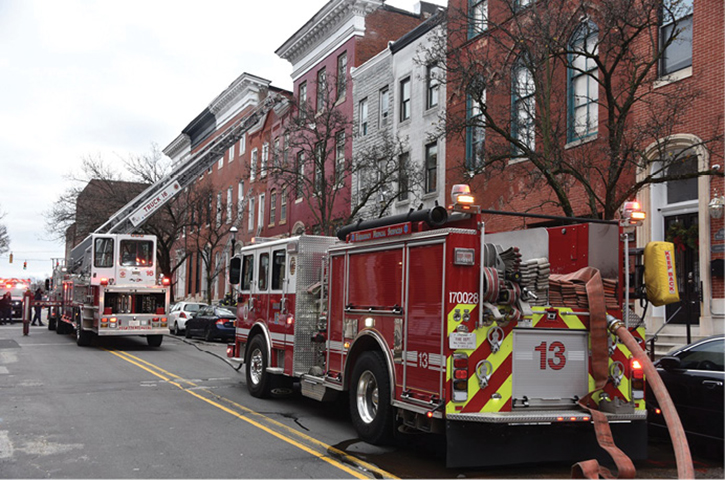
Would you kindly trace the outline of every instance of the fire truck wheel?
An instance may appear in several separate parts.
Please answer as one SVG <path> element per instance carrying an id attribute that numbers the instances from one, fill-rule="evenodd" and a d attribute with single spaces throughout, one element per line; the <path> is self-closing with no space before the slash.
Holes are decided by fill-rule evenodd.
<path id="1" fill-rule="evenodd" d="M 163 335 L 148 335 L 147 338 L 147 342 L 150 347 L 157 347 L 161 346 L 163 339 Z"/>
<path id="2" fill-rule="evenodd" d="M 56 318 L 51 316 L 51 317 L 48 318 L 48 330 L 52 331 L 54 330 L 58 331 L 56 329 Z"/>
<path id="3" fill-rule="evenodd" d="M 361 439 L 369 443 L 378 445 L 388 443 L 393 437 L 394 420 L 390 397 L 391 387 L 384 358 L 380 352 L 364 352 L 354 366 L 349 392 L 352 423 Z"/>
<path id="4" fill-rule="evenodd" d="M 79 325 L 76 329 L 76 340 L 78 346 L 86 346 L 90 345 L 92 338 L 92 332 L 82 329 Z"/>
<path id="5" fill-rule="evenodd" d="M 270 390 L 270 376 L 267 371 L 268 361 L 266 354 L 266 343 L 264 339 L 261 335 L 256 335 L 250 342 L 246 360 L 246 380 L 248 390 L 252 396 L 259 398 L 265 398 L 269 396 Z"/>

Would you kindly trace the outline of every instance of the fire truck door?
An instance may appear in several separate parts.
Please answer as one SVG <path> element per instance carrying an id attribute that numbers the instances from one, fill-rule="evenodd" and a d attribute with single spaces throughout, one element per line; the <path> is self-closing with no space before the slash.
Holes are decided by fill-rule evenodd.
<path id="1" fill-rule="evenodd" d="M 260 249 L 255 252 L 256 268 L 256 277 L 253 286 L 254 308 L 254 319 L 264 321 L 269 324 L 270 320 L 269 313 L 270 301 L 269 297 L 270 285 L 270 253 L 269 249 Z"/>
<path id="2" fill-rule="evenodd" d="M 404 370 L 402 390 L 409 393 L 412 398 L 428 401 L 434 396 L 441 397 L 445 372 L 445 364 L 443 352 L 443 334 L 444 324 L 443 319 L 444 243 L 409 246 L 407 253 L 407 277 L 405 333 L 403 359 Z"/>

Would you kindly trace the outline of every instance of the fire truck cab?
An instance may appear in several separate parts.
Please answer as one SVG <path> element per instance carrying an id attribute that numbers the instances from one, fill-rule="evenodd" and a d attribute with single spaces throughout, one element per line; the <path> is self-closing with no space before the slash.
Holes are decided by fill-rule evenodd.
<path id="1" fill-rule="evenodd" d="M 346 226 L 334 237 L 300 236 L 244 246 L 231 263 L 232 283 L 239 282 L 236 339 L 227 352 L 231 359 L 246 364 L 247 389 L 255 396 L 267 397 L 280 382 L 299 381 L 302 395 L 322 401 L 331 400 L 343 392 L 349 395 L 352 422 L 361 439 L 375 444 L 388 442 L 396 429 L 445 435 L 448 466 L 482 466 L 547 461 L 568 461 L 601 456 L 589 412 L 578 403 L 589 396 L 607 416 L 619 447 L 635 459 L 645 458 L 647 444 L 643 388 L 632 365 L 630 352 L 609 334 L 604 351 L 592 347 L 592 330 L 607 328 L 593 319 L 587 275 L 595 270 L 600 283 L 596 301 L 612 315 L 622 317 L 622 253 L 617 225 L 585 224 L 487 234 L 477 206 L 457 201 L 448 211 L 442 207 Z M 591 366 L 597 361 L 606 363 L 610 377 L 603 388 L 596 388 Z"/>
<path id="2" fill-rule="evenodd" d="M 60 298 L 60 315 L 56 320 L 56 331 L 61 334 L 75 331 L 78 345 L 89 345 L 93 336 L 112 336 L 145 335 L 150 346 L 159 346 L 167 329 L 167 317 L 170 293 L 168 279 L 157 277 L 156 254 L 156 237 L 149 235 L 117 234 L 92 234 L 75 250 L 68 267 L 58 265 L 53 284 L 57 292 L 52 298 Z M 62 281 L 55 280 L 57 275 Z"/>

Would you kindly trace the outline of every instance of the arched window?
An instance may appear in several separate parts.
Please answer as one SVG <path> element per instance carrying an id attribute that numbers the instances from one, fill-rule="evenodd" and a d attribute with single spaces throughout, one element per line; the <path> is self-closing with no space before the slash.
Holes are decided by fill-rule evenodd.
<path id="1" fill-rule="evenodd" d="M 512 70 L 512 100 L 511 133 L 513 137 L 530 150 L 534 150 L 535 146 L 535 120 L 536 116 L 535 87 L 534 77 L 525 58 L 522 54 L 514 63 Z M 515 155 L 519 157 L 523 153 L 519 147 L 515 147 Z"/>
<path id="2" fill-rule="evenodd" d="M 598 72 L 594 58 L 598 53 L 598 27 L 593 23 L 587 20 L 579 26 L 572 36 L 569 43 L 568 78 L 568 141 L 580 140 L 596 134 L 598 129 L 598 97 L 599 93 Z"/>

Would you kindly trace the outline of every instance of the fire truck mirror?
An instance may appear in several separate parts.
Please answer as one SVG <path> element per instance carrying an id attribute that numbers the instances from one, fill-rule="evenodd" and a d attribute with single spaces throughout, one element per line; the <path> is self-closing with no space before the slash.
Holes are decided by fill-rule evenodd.
<path id="1" fill-rule="evenodd" d="M 239 285 L 241 278 L 241 273 L 242 261 L 240 257 L 234 257 L 230 260 L 229 273 L 229 283 L 233 285 Z"/>

